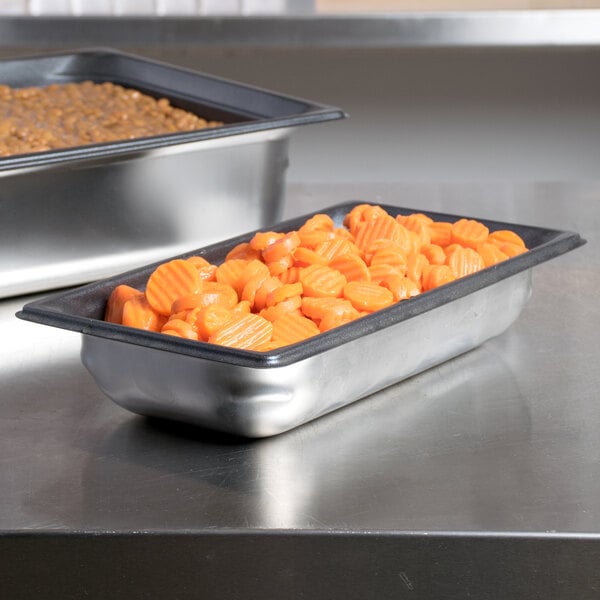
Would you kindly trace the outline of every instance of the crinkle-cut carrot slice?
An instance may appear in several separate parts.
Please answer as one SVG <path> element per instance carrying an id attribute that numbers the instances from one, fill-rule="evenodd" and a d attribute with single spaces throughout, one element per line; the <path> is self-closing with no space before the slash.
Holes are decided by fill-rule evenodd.
<path id="1" fill-rule="evenodd" d="M 324 213 L 317 213 L 311 217 L 306 220 L 300 229 L 306 232 L 313 230 L 333 231 L 334 227 L 334 222 L 332 218 L 328 215 Z"/>
<path id="2" fill-rule="evenodd" d="M 311 229 L 305 230 L 301 227 L 298 231 L 301 241 L 301 246 L 308 248 L 313 249 L 322 242 L 336 238 L 335 232 L 321 229 Z"/>
<path id="3" fill-rule="evenodd" d="M 365 253 L 370 244 L 377 239 L 381 239 L 398 240 L 401 235 L 400 224 L 390 215 L 385 214 L 377 217 L 377 218 L 359 223 L 356 229 L 355 236 L 355 243 L 362 253 Z"/>
<path id="4" fill-rule="evenodd" d="M 463 218 L 455 222 L 452 227 L 452 243 L 459 243 L 460 245 L 474 249 L 481 243 L 485 242 L 488 238 L 489 233 L 489 229 L 480 222 L 476 220 Z"/>
<path id="5" fill-rule="evenodd" d="M 175 314 L 184 313 L 190 311 L 199 306 L 203 304 L 203 299 L 200 293 L 194 293 L 179 298 L 174 301 L 171 307 L 170 316 Z"/>
<path id="6" fill-rule="evenodd" d="M 285 234 L 280 232 L 268 231 L 263 231 L 261 232 L 257 232 L 252 238 L 249 243 L 251 248 L 258 251 L 262 252 L 265 248 L 279 239 L 281 239 Z"/>
<path id="7" fill-rule="evenodd" d="M 349 300 L 353 307 L 359 311 L 367 311 L 371 312 L 382 309 L 394 303 L 393 295 L 390 290 L 373 282 L 351 281 L 344 286 L 343 294 L 345 299 Z"/>
<path id="8" fill-rule="evenodd" d="M 274 305 L 262 309 L 259 314 L 268 320 L 272 322 L 287 313 L 293 313 L 302 314 L 300 309 L 302 300 L 301 296 L 293 296 Z"/>
<path id="9" fill-rule="evenodd" d="M 253 310 L 254 312 L 258 312 L 267 306 L 267 299 L 270 293 L 276 289 L 284 285 L 276 276 L 270 276 L 262 281 L 256 290 L 252 304 Z"/>
<path id="10" fill-rule="evenodd" d="M 334 257 L 350 253 L 358 254 L 359 250 L 354 243 L 344 238 L 336 237 L 332 239 L 322 242 L 315 247 L 315 252 L 326 259 L 326 263 L 329 263 Z"/>
<path id="11" fill-rule="evenodd" d="M 154 310 L 148 301 L 145 295 L 132 297 L 123 304 L 122 324 L 126 326 L 150 331 L 159 332 L 168 318 Z"/>
<path id="12" fill-rule="evenodd" d="M 402 276 L 406 275 L 407 265 L 398 265 L 394 266 L 383 263 L 379 263 L 368 267 L 371 282 L 379 284 L 383 279 L 389 275 L 394 274 Z"/>
<path id="13" fill-rule="evenodd" d="M 272 275 L 268 274 L 259 273 L 249 278 L 245 285 L 240 296 L 240 300 L 245 300 L 249 302 L 252 308 L 254 308 L 254 304 L 256 293 L 265 280 L 269 279 Z"/>
<path id="14" fill-rule="evenodd" d="M 406 276 L 414 282 L 422 290 L 422 279 L 423 269 L 429 264 L 427 258 L 422 253 L 409 255 L 407 266 Z"/>
<path id="15" fill-rule="evenodd" d="M 106 306 L 104 319 L 108 322 L 119 324 L 123 323 L 122 322 L 123 309 L 125 302 L 136 296 L 143 296 L 144 293 L 128 285 L 122 284 L 114 288 L 109 297 Z"/>
<path id="16" fill-rule="evenodd" d="M 445 264 L 446 259 L 446 255 L 444 249 L 440 246 L 436 244 L 426 244 L 421 249 L 421 253 L 425 255 L 429 263 L 433 265 L 441 265 Z"/>
<path id="17" fill-rule="evenodd" d="M 301 282 L 297 282 L 292 284 L 284 284 L 280 287 L 277 287 L 267 294 L 266 305 L 268 307 L 272 306 L 294 296 L 301 296 L 303 292 L 303 286 Z"/>
<path id="18" fill-rule="evenodd" d="M 233 287 L 237 290 L 238 296 L 241 296 L 244 288 L 250 279 L 256 276 L 262 276 L 266 277 L 270 275 L 269 267 L 259 259 L 249 260 L 239 275 Z"/>
<path id="19" fill-rule="evenodd" d="M 187 258 L 186 260 L 192 264 L 196 269 L 202 269 L 206 267 L 211 266 L 211 264 L 208 260 L 203 257 L 198 255 L 194 255 Z"/>
<path id="20" fill-rule="evenodd" d="M 341 315 L 334 312 L 327 313 L 324 317 L 319 323 L 318 327 L 320 332 L 324 332 L 346 324 L 351 322 L 362 316 L 356 309 L 352 315 L 347 314 Z"/>
<path id="21" fill-rule="evenodd" d="M 455 276 L 452 270 L 448 265 L 430 264 L 424 269 L 422 279 L 423 291 L 427 291 L 435 288 L 455 280 Z"/>
<path id="22" fill-rule="evenodd" d="M 314 250 L 308 247 L 300 246 L 293 251 L 294 265 L 300 267 L 305 267 L 316 264 L 326 265 L 328 261 L 325 257 L 319 254 Z"/>
<path id="23" fill-rule="evenodd" d="M 360 256 L 354 253 L 349 253 L 344 255 L 334 257 L 329 266 L 343 274 L 347 281 L 362 280 L 370 280 L 371 276 L 366 263 Z"/>
<path id="24" fill-rule="evenodd" d="M 198 269 L 198 273 L 201 281 L 212 281 L 212 282 L 216 281 L 216 275 L 217 265 L 212 264 Z"/>
<path id="25" fill-rule="evenodd" d="M 358 224 L 359 223 L 365 220 L 364 217 L 364 212 L 370 205 L 366 203 L 362 203 L 352 208 L 345 216 L 343 224 L 347 227 L 349 231 L 353 232 Z"/>
<path id="26" fill-rule="evenodd" d="M 492 266 L 509 258 L 509 256 L 502 251 L 498 245 L 490 242 L 484 242 L 477 247 L 477 251 L 483 259 L 485 266 L 488 267 Z"/>
<path id="27" fill-rule="evenodd" d="M 431 243 L 431 237 L 429 229 L 427 225 L 422 222 L 416 221 L 411 224 L 411 228 L 406 228 L 417 238 L 413 243 L 414 248 L 415 246 L 417 252 L 419 252 L 423 246 L 427 245 Z"/>
<path id="28" fill-rule="evenodd" d="M 519 235 L 514 232 L 510 230 L 497 230 L 490 233 L 487 241 L 500 245 L 506 243 L 510 243 L 518 245 L 526 248 L 525 242 Z"/>
<path id="29" fill-rule="evenodd" d="M 285 256 L 278 260 L 272 261 L 267 264 L 270 275 L 278 277 L 285 272 L 294 265 L 294 261 L 293 257 L 290 253 L 289 255 Z"/>
<path id="30" fill-rule="evenodd" d="M 277 262 L 291 254 L 293 250 L 299 246 L 301 242 L 299 234 L 295 231 L 291 231 L 265 248 L 262 252 L 262 257 L 265 263 Z"/>
<path id="31" fill-rule="evenodd" d="M 343 274 L 333 268 L 323 265 L 312 265 L 303 269 L 299 276 L 299 280 L 303 287 L 303 292 L 305 296 L 320 297 L 338 297 L 342 295 L 343 288 L 347 281 Z"/>
<path id="32" fill-rule="evenodd" d="M 411 298 L 420 294 L 420 289 L 414 281 L 402 275 L 396 274 L 390 274 L 381 280 L 380 285 L 390 290 L 393 296 L 395 302 L 397 302 Z"/>
<path id="33" fill-rule="evenodd" d="M 257 314 L 250 313 L 235 317 L 229 321 L 210 336 L 208 341 L 215 344 L 231 347 L 250 350 L 259 349 L 271 340 L 273 328 L 273 324 L 263 317 Z"/>
<path id="34" fill-rule="evenodd" d="M 236 316 L 245 313 L 235 313 L 234 310 L 218 304 L 214 304 L 202 307 L 195 313 L 194 325 L 199 339 L 206 341 L 230 320 Z"/>
<path id="35" fill-rule="evenodd" d="M 198 293 L 185 296 L 177 299 L 173 304 L 171 308 L 171 313 L 175 313 L 192 310 L 198 307 L 205 306 L 212 304 L 219 304 L 232 309 L 238 302 L 238 296 L 235 290 L 227 284 L 218 282 L 203 282 Z"/>
<path id="36" fill-rule="evenodd" d="M 287 313 L 273 321 L 273 329 L 272 338 L 274 342 L 283 345 L 288 345 L 300 342 L 319 334 L 319 329 L 314 322 L 301 314 L 293 313 Z"/>
<path id="37" fill-rule="evenodd" d="M 190 261 L 179 259 L 174 259 L 157 267 L 150 276 L 146 286 L 145 295 L 152 308 L 159 313 L 166 316 L 170 314 L 172 304 L 177 298 L 199 292 L 201 281 L 197 269 Z"/>
<path id="38" fill-rule="evenodd" d="M 396 252 L 400 254 L 408 254 L 409 247 L 397 240 L 391 240 L 380 238 L 371 242 L 364 252 L 362 256 L 366 263 L 370 265 L 373 255 L 378 251 L 384 249 L 388 249 L 392 252 Z M 407 235 L 407 241 L 408 239 L 408 230 L 405 230 Z"/>
<path id="39" fill-rule="evenodd" d="M 451 268 L 456 278 L 460 278 L 478 271 L 486 267 L 483 259 L 477 251 L 469 247 L 463 247 L 461 248 L 457 248 L 447 256 L 446 264 Z"/>
<path id="40" fill-rule="evenodd" d="M 225 260 L 239 259 L 243 259 L 250 260 L 259 259 L 261 255 L 260 251 L 252 247 L 249 242 L 241 242 L 232 248 L 226 255 Z"/>
<path id="41" fill-rule="evenodd" d="M 342 315 L 355 310 L 350 302 L 342 298 L 320 297 L 308 297 L 304 296 L 301 302 L 301 309 L 303 314 L 314 321 L 318 324 L 328 312 L 334 312 L 337 314 Z"/>
<path id="42" fill-rule="evenodd" d="M 371 266 L 375 266 L 379 264 L 384 264 L 396 267 L 406 268 L 407 262 L 407 254 L 402 249 L 400 245 L 396 243 L 391 243 L 386 246 L 381 247 L 373 252 L 369 264 Z"/>
<path id="43" fill-rule="evenodd" d="M 337 238 L 342 238 L 346 239 L 351 242 L 354 243 L 354 237 L 352 233 L 347 229 L 344 227 L 338 227 L 333 229 L 333 232 Z"/>
<path id="44" fill-rule="evenodd" d="M 199 293 L 202 298 L 202 305 L 216 304 L 220 304 L 228 308 L 233 308 L 238 303 L 239 299 L 238 295 L 234 288 L 227 284 L 216 282 L 203 282 Z"/>
<path id="45" fill-rule="evenodd" d="M 161 327 L 161 332 L 167 334 L 191 340 L 198 340 L 198 334 L 195 328 L 189 323 L 184 320 L 171 318 Z"/>
<path id="46" fill-rule="evenodd" d="M 225 261 L 217 267 L 216 274 L 216 280 L 218 283 L 225 284 L 237 290 L 238 281 L 248 265 L 249 260 L 243 259 L 231 259 Z"/>
<path id="47" fill-rule="evenodd" d="M 236 306 L 231 309 L 234 314 L 238 314 L 249 313 L 251 312 L 251 306 L 249 302 L 245 300 L 240 300 Z"/>
<path id="48" fill-rule="evenodd" d="M 519 244 L 515 244 L 508 242 L 499 245 L 500 250 L 504 253 L 510 258 L 514 257 L 527 251 L 527 248 Z"/>
<path id="49" fill-rule="evenodd" d="M 429 225 L 435 221 L 431 217 L 423 213 L 416 212 L 418 213 L 411 213 L 407 215 L 397 215 L 396 217 L 397 221 L 409 229 L 415 231 L 414 226 L 422 224 Z"/>
<path id="50" fill-rule="evenodd" d="M 278 275 L 278 277 L 282 283 L 295 283 L 299 281 L 299 274 L 302 267 L 296 266 L 292 266 L 285 271 Z"/>
<path id="51" fill-rule="evenodd" d="M 452 237 L 452 223 L 439 221 L 434 221 L 428 225 L 430 237 L 430 243 L 443 247 L 445 247 L 451 243 Z"/>

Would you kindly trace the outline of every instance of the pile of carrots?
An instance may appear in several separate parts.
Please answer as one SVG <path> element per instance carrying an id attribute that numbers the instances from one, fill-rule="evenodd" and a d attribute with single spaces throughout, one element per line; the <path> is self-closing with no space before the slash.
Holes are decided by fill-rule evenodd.
<path id="1" fill-rule="evenodd" d="M 268 231 L 255 234 L 253 238 L 232 248 L 221 265 L 214 265 L 199 256 L 165 262 L 151 274 L 143 291 L 124 285 L 116 286 L 107 303 L 105 320 L 118 324 L 231 347 L 260 351 L 267 351 L 301 341 L 500 262 L 528 250 L 523 240 L 511 230 L 491 231 L 477 220 L 461 219 L 453 223 L 435 221 L 421 213 L 392 216 L 378 205 L 362 204 L 353 208 L 346 216 L 343 227 L 337 227 L 327 214 L 318 214 L 306 220 L 299 229 L 285 233 Z"/>

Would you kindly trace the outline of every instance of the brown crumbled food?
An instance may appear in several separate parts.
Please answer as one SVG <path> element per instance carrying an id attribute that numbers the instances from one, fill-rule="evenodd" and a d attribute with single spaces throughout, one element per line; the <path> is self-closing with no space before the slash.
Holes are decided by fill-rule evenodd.
<path id="1" fill-rule="evenodd" d="M 221 122 L 206 120 L 187 111 L 172 106 L 167 98 L 156 99 L 139 91 L 108 82 L 98 84 L 89 81 L 54 85 L 42 87 L 12 88 L 6 85 L 0 85 L 0 156 L 6 156 L 100 143 L 147 137 L 219 126 Z"/>

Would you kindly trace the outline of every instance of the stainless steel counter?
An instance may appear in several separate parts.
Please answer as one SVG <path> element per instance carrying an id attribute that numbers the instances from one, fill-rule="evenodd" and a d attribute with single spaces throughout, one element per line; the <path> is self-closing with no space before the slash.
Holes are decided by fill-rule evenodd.
<path id="1" fill-rule="evenodd" d="M 600 343 L 600 251 L 600 182 L 584 184 L 496 185 L 292 185 L 288 192 L 286 217 L 354 198 L 579 231 L 589 244 L 534 270 L 532 298 L 519 319 L 506 333 L 471 352 L 322 419 L 278 437 L 249 442 L 185 426 L 148 420 L 125 412 L 102 396 L 79 361 L 79 335 L 17 320 L 13 315 L 31 296 L 0 302 L 0 597 L 5 598 L 376 598 L 598 598 L 600 591 Z"/>

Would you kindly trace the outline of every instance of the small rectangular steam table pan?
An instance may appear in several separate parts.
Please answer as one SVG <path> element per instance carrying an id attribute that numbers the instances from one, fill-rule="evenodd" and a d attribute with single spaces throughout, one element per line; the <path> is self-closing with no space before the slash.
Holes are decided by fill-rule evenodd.
<path id="1" fill-rule="evenodd" d="M 0 298 L 91 281 L 275 222 L 280 219 L 290 136 L 296 126 L 344 118 L 341 110 L 111 50 L 86 50 L 72 53 L 0 61 L 0 84 L 22 87 L 91 80 L 97 83 L 108 81 L 138 90 L 156 98 L 168 98 L 172 105 L 225 124 L 221 127 L 35 153 L 0 157 Z"/>
<path id="2" fill-rule="evenodd" d="M 467 351 L 504 331 L 519 315 L 530 295 L 532 267 L 586 243 L 577 233 L 480 220 L 492 230 L 510 228 L 523 238 L 530 251 L 498 264 L 297 344 L 265 353 L 228 348 L 115 325 L 102 320 L 108 295 L 117 284 L 128 284 L 141 289 L 156 264 L 27 304 L 18 315 L 22 319 L 82 332 L 82 360 L 102 390 L 118 404 L 136 413 L 185 421 L 248 437 L 264 437 L 286 431 Z M 252 232 L 184 255 L 200 254 L 213 263 L 221 263 L 233 245 L 251 239 Z M 355 203 L 336 206 L 319 212 L 328 213 L 339 226 Z M 274 230 L 285 231 L 297 229 L 309 215 L 279 224 Z M 459 216 L 427 212 L 434 220 L 455 221 Z M 414 210 L 383 206 L 391 215 L 408 214 Z"/>

